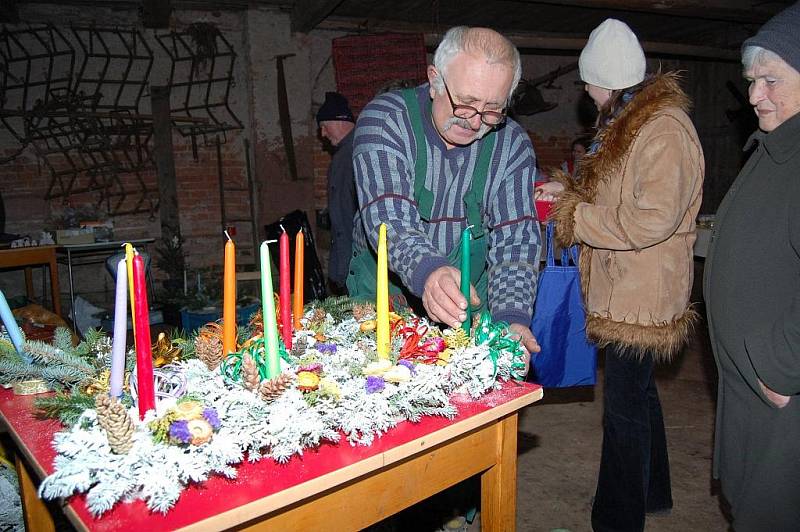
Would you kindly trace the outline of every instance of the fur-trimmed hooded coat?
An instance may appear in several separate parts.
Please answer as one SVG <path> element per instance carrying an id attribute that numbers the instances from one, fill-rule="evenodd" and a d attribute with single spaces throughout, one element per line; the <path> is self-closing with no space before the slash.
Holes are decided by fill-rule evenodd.
<path id="1" fill-rule="evenodd" d="M 668 359 L 682 348 L 696 315 L 688 303 L 693 280 L 693 246 L 696 238 L 695 219 L 701 203 L 704 162 L 702 150 L 696 131 L 687 114 L 688 98 L 679 86 L 676 73 L 659 75 L 636 94 L 615 119 L 598 133 L 599 148 L 582 159 L 577 181 L 565 181 L 566 187 L 550 217 L 556 223 L 556 237 L 561 245 L 581 244 L 580 269 L 587 314 L 587 334 L 601 346 L 614 343 L 653 353 L 657 359 Z"/>

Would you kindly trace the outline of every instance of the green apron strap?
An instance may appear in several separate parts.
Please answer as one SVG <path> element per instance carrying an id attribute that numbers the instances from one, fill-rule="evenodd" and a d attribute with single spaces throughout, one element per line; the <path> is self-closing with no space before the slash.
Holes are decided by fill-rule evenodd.
<path id="1" fill-rule="evenodd" d="M 414 172 L 414 198 L 417 203 L 417 208 L 420 215 L 424 220 L 429 220 L 432 212 L 433 204 L 433 195 L 431 191 L 425 188 L 425 178 L 427 174 L 427 145 L 420 107 L 417 98 L 415 89 L 408 88 L 401 91 L 407 107 L 411 124 L 415 139 L 417 149 Z"/>
<path id="2" fill-rule="evenodd" d="M 474 239 L 479 238 L 484 232 L 481 216 L 480 200 L 483 196 L 494 147 L 496 140 L 496 134 L 493 130 L 484 138 L 474 170 L 470 187 L 463 199 L 465 204 L 468 225 L 472 225 L 471 231 Z"/>

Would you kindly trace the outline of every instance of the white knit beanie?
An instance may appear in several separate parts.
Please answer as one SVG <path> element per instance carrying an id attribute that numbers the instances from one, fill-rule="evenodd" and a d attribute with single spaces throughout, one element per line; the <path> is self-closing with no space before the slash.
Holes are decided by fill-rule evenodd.
<path id="1" fill-rule="evenodd" d="M 636 36 L 627 24 L 615 19 L 607 19 L 592 31 L 579 59 L 579 71 L 581 79 L 586 83 L 603 88 L 614 90 L 627 88 L 644 81 L 646 62 L 643 50 Z"/>

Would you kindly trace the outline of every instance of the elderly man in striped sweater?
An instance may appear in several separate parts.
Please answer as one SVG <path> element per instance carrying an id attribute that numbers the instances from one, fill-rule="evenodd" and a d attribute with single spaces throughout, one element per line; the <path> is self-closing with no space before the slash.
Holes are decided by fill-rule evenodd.
<path id="1" fill-rule="evenodd" d="M 521 76 L 520 53 L 508 39 L 488 28 L 454 27 L 446 33 L 427 72 L 429 83 L 413 88 L 381 94 L 364 108 L 357 122 L 354 140 L 353 165 L 360 207 L 355 219 L 353 254 L 347 283 L 351 296 L 373 297 L 375 289 L 375 253 L 379 224 L 387 224 L 391 294 L 420 302 L 431 319 L 456 328 L 466 319 L 467 304 L 476 310 L 487 306 L 494 320 L 509 322 L 529 353 L 540 349 L 529 329 L 536 287 L 540 234 L 532 203 L 532 186 L 536 173 L 534 151 L 526 132 L 505 114 L 511 95 Z M 460 289 L 460 240 L 466 227 L 471 231 L 471 302 L 467 302 Z"/>

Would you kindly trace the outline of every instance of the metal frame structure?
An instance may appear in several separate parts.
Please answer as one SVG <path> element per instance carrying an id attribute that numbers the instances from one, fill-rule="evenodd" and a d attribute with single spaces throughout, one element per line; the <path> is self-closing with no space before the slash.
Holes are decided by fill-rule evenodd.
<path id="1" fill-rule="evenodd" d="M 103 28 L 92 26 L 73 26 L 68 33 L 49 24 L 22 28 L 3 27 L 0 31 L 0 120 L 21 145 L 19 153 L 30 145 L 49 172 L 50 180 L 44 199 L 67 199 L 79 194 L 93 194 L 95 205 L 114 215 L 148 212 L 153 216 L 158 208 L 158 188 L 148 183 L 147 177 L 156 174 L 151 149 L 154 117 L 141 113 L 142 98 L 146 95 L 154 60 L 153 50 L 137 29 Z M 228 105 L 236 53 L 224 36 L 214 28 L 214 54 L 203 56 L 187 31 L 155 36 L 171 60 L 168 84 L 173 92 L 171 115 L 176 128 L 183 136 L 190 136 L 196 153 L 196 136 L 223 133 L 244 127 Z"/>
<path id="2" fill-rule="evenodd" d="M 213 55 L 205 56 L 201 54 L 191 32 L 184 31 L 156 35 L 157 40 L 171 60 L 171 65 L 168 84 L 172 91 L 172 113 L 194 118 L 208 118 L 208 123 L 190 122 L 173 124 L 182 135 L 192 137 L 195 146 L 195 136 L 202 135 L 207 146 L 216 143 L 216 133 L 222 133 L 224 142 L 226 132 L 235 129 L 242 129 L 243 125 L 230 107 L 229 96 L 234 81 L 233 76 L 236 54 L 230 43 L 219 30 L 214 33 Z M 178 78 L 186 80 L 178 82 Z"/>

